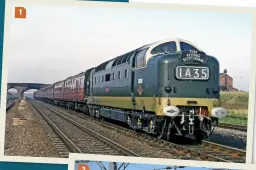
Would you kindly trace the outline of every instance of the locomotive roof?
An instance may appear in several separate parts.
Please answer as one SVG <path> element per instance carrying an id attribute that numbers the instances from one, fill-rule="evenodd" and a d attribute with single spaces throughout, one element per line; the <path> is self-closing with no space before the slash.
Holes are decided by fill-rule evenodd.
<path id="1" fill-rule="evenodd" d="M 177 51 L 181 51 L 180 44 L 180 42 L 183 42 L 189 44 L 197 49 L 197 50 L 202 51 L 198 46 L 191 42 L 181 38 L 169 38 L 171 39 L 167 39 L 159 41 L 156 42 L 142 48 L 143 49 L 149 48 L 148 49 L 146 53 L 146 64 L 148 60 L 153 57 L 157 55 L 158 54 L 151 54 L 151 51 L 156 47 L 160 45 L 168 42 L 172 42 L 172 41 L 176 42 L 177 46 Z"/>
<path id="2" fill-rule="evenodd" d="M 177 43 L 175 44 L 180 44 L 180 42 L 184 42 L 191 45 L 200 51 L 203 51 L 193 43 L 188 41 L 181 38 L 170 38 L 168 39 L 167 39 L 159 41 L 149 44 L 143 46 L 131 51 L 119 56 L 109 60 L 99 65 L 95 68 L 95 72 L 97 72 L 106 69 L 106 67 L 111 61 L 112 67 L 113 67 L 120 64 L 127 63 L 134 52 L 138 50 L 148 49 L 146 53 L 146 63 L 152 57 L 156 56 L 156 54 L 151 54 L 151 51 L 157 46 L 161 44 L 168 43 L 166 42 L 171 42 L 173 41 Z M 177 45 L 177 51 L 181 51 L 180 46 L 181 45 Z"/>
<path id="3" fill-rule="evenodd" d="M 112 62 L 112 67 L 116 65 L 117 65 L 118 60 L 121 63 L 129 62 L 128 61 L 132 55 L 136 50 L 139 50 L 145 47 L 145 46 L 149 46 L 148 45 L 144 45 L 144 46 L 138 48 L 134 50 L 128 52 L 124 54 L 111 59 L 99 65 L 95 68 L 95 72 L 99 71 L 104 70 L 109 63 Z"/>
<path id="4" fill-rule="evenodd" d="M 103 63 L 94 68 L 88 70 L 95 69 L 95 72 L 100 71 L 105 69 L 107 65 L 111 62 L 111 67 L 113 67 L 113 66 L 128 62 L 130 58 L 134 53 L 135 51 L 139 50 L 148 49 L 145 55 L 146 55 L 146 64 L 148 60 L 153 57 L 157 55 L 155 54 L 151 54 L 151 51 L 156 47 L 161 44 L 174 41 L 177 45 L 177 51 L 181 51 L 180 46 L 180 42 L 184 42 L 191 45 L 200 51 L 203 51 L 199 48 L 193 43 L 189 41 L 185 40 L 181 38 L 170 38 L 168 39 L 167 39 L 159 41 L 149 44 L 142 46 L 134 50 L 128 52 L 120 56 L 118 56 Z M 50 88 L 56 84 L 57 83 L 65 81 L 68 79 L 81 75 L 86 73 L 87 72 L 82 72 L 80 73 L 69 77 L 61 81 L 59 81 L 53 84 L 48 86 L 41 89 L 40 90 L 40 91 L 43 90 Z"/>

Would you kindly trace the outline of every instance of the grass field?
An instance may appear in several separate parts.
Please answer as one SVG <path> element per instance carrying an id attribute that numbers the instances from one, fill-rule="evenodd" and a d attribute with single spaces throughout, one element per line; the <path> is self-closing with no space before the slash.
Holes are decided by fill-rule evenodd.
<path id="1" fill-rule="evenodd" d="M 247 92 L 221 92 L 220 96 L 220 100 L 221 106 L 222 107 L 226 108 L 228 111 L 228 116 L 224 118 L 220 119 L 220 123 L 229 123 L 233 124 L 246 125 L 247 123 L 248 111 L 248 107 L 249 93 Z"/>

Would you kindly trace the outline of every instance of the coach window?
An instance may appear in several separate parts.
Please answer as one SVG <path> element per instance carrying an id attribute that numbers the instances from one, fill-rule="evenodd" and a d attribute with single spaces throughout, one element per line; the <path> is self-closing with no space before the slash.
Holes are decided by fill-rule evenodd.
<path id="1" fill-rule="evenodd" d="M 170 42 L 164 43 L 160 45 L 159 45 L 152 50 L 151 53 L 151 54 L 155 55 L 153 54 L 166 53 L 171 53 L 176 52 L 177 48 L 176 47 L 176 42 L 172 41 L 174 42 Z"/>
<path id="2" fill-rule="evenodd" d="M 96 83 L 96 76 L 95 78 L 95 85 Z"/>
<path id="3" fill-rule="evenodd" d="M 193 46 L 189 44 L 184 42 L 180 42 L 181 51 L 195 50 L 199 50 L 197 49 Z"/>
<path id="4" fill-rule="evenodd" d="M 137 68 L 144 67 L 146 64 L 145 58 L 145 54 L 147 50 L 148 49 L 144 49 L 144 50 L 139 51 L 136 56 L 136 66 Z"/>
<path id="5" fill-rule="evenodd" d="M 82 86 L 82 80 L 84 79 L 80 78 L 80 88 L 84 88 Z"/>
<path id="6" fill-rule="evenodd" d="M 104 82 L 104 75 L 102 75 L 102 82 Z"/>
<path id="7" fill-rule="evenodd" d="M 75 81 L 76 83 L 76 89 L 79 89 L 79 84 L 81 83 L 77 80 Z"/>

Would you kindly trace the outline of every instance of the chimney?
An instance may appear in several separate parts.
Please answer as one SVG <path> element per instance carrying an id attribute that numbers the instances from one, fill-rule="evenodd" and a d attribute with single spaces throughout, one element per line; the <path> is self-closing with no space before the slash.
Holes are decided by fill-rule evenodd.
<path id="1" fill-rule="evenodd" d="M 225 87 L 228 92 L 227 82 L 227 78 L 226 75 L 224 75 L 225 77 L 224 76 L 225 80 Z M 227 69 L 224 69 L 224 74 L 228 74 L 227 73 Z"/>

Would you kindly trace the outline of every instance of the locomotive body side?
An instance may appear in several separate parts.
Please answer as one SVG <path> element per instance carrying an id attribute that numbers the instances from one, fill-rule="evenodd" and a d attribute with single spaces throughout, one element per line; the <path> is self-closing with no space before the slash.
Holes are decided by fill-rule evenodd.
<path id="1" fill-rule="evenodd" d="M 207 55 L 194 46 L 186 42 L 178 40 L 176 41 L 168 41 L 151 46 L 145 46 L 132 52 L 102 64 L 96 68 L 91 74 L 90 82 L 92 86 L 92 91 L 88 105 L 90 114 L 97 117 L 105 117 L 127 123 L 131 128 L 144 130 L 149 133 L 156 134 L 160 138 L 169 137 L 174 134 L 185 136 L 192 135 L 200 141 L 210 136 L 219 117 L 225 116 L 226 110 L 219 107 L 219 64 L 216 58 Z M 163 51 L 165 47 L 169 52 Z M 148 57 L 149 53 L 151 53 L 151 57 Z"/>
<path id="2" fill-rule="evenodd" d="M 108 69 L 94 72 L 92 84 L 93 84 L 92 90 L 93 94 L 93 102 L 91 101 L 94 104 L 108 107 L 112 107 L 126 109 L 131 109 L 131 98 L 130 87 L 131 81 L 129 73 L 131 70 L 130 64 L 126 63 L 122 65 L 115 67 L 112 68 L 113 61 L 112 61 L 108 63 L 107 67 L 111 67 Z M 126 71 L 126 76 L 125 74 Z"/>

